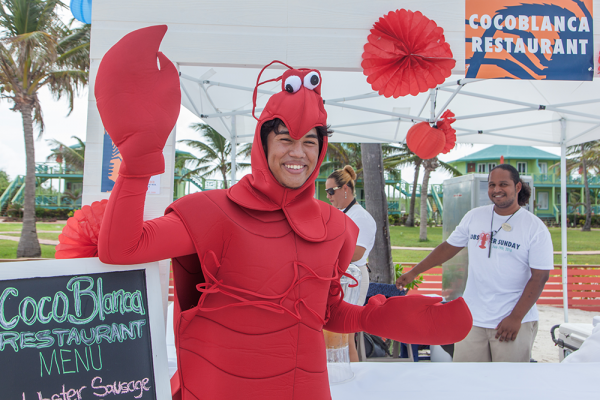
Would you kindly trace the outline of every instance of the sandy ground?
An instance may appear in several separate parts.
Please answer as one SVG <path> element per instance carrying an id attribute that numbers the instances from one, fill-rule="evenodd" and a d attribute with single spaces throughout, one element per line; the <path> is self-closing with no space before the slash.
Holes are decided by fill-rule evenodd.
<path id="1" fill-rule="evenodd" d="M 538 333 L 532 351 L 532 358 L 538 362 L 551 363 L 559 363 L 559 352 L 558 347 L 554 345 L 550 333 L 552 326 L 560 324 L 564 322 L 564 312 L 562 308 L 545 305 L 538 305 L 539 317 Z M 594 316 L 600 315 L 600 313 L 579 310 L 577 309 L 569 309 L 569 323 L 579 323 L 592 324 L 592 320 Z M 558 336 L 558 329 L 555 334 Z"/>

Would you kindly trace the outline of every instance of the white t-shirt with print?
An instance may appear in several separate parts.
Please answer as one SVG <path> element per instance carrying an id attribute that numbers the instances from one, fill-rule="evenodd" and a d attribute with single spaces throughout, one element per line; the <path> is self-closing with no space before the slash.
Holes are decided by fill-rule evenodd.
<path id="1" fill-rule="evenodd" d="M 494 212 L 492 231 L 490 225 L 492 220 L 493 204 L 472 209 L 463 218 L 459 225 L 446 241 L 451 245 L 458 247 L 468 247 L 468 277 L 463 297 L 471 311 L 475 326 L 495 329 L 500 322 L 511 313 L 521 296 L 525 287 L 531 276 L 531 269 L 553 270 L 553 248 L 549 231 L 540 219 L 525 209 L 518 210 L 507 223 L 513 228 L 509 231 L 499 229 L 510 216 L 501 216 Z M 535 304 L 525 316 L 521 322 L 537 321 L 539 317 Z M 493 236 L 491 254 L 488 259 L 491 232 L 498 230 Z"/>
<path id="2" fill-rule="evenodd" d="M 374 245 L 376 229 L 376 225 L 375 221 L 368 211 L 366 211 L 360 204 L 356 203 L 345 213 L 359 228 L 359 233 L 356 245 L 363 247 L 366 249 L 362 258 L 352 263 L 360 267 L 367 264 L 367 258 Z"/>

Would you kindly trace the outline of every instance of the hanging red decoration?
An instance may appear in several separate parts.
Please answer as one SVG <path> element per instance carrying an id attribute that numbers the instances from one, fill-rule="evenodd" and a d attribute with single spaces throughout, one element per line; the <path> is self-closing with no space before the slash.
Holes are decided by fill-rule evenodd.
<path id="1" fill-rule="evenodd" d="M 59 236 L 59 243 L 56 248 L 55 258 L 60 259 L 91 257 L 98 257 L 98 238 L 101 224 L 108 200 L 105 200 L 93 202 L 90 206 L 83 206 L 81 210 L 75 211 L 74 216 L 68 219 L 66 224 L 62 232 Z"/>
<path id="2" fill-rule="evenodd" d="M 430 159 L 435 157 L 441 153 L 445 154 L 455 147 L 456 139 L 455 130 L 450 125 L 456 120 L 452 117 L 456 116 L 450 110 L 446 110 L 441 116 L 442 120 L 437 122 L 437 125 L 432 127 L 428 122 L 423 122 L 416 124 L 409 129 L 406 138 L 406 142 L 410 150 L 422 159 Z"/>
<path id="3" fill-rule="evenodd" d="M 429 122 L 421 122 L 410 128 L 406 137 L 406 142 L 410 150 L 422 159 L 431 159 L 438 155 L 443 149 L 446 143 L 445 136 L 441 130 L 430 126 Z"/>
<path id="4" fill-rule="evenodd" d="M 445 41 L 442 28 L 421 13 L 401 9 L 383 16 L 374 25 L 368 38 L 368 42 L 364 47 L 363 60 L 361 64 L 368 83 L 381 95 L 397 98 L 409 94 L 416 95 L 442 83 L 450 76 L 456 62 L 450 49 L 450 45 Z"/>
<path id="5" fill-rule="evenodd" d="M 446 110 L 441 116 L 442 120 L 437 122 L 437 127 L 444 132 L 445 140 L 445 145 L 440 153 L 446 154 L 455 147 L 456 141 L 456 130 L 451 127 L 451 124 L 457 120 L 454 118 L 455 114 L 449 110 Z"/>

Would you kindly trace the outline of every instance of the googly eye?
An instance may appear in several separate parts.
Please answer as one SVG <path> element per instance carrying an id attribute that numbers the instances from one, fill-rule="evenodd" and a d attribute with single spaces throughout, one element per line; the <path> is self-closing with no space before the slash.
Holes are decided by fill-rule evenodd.
<path id="1" fill-rule="evenodd" d="M 304 86 L 309 89 L 312 90 L 319 85 L 320 81 L 320 78 L 318 73 L 314 71 L 309 73 L 304 77 Z"/>
<path id="2" fill-rule="evenodd" d="M 285 90 L 290 93 L 296 93 L 300 88 L 302 84 L 302 81 L 300 77 L 295 75 L 294 75 L 287 77 L 287 78 L 284 85 Z"/>

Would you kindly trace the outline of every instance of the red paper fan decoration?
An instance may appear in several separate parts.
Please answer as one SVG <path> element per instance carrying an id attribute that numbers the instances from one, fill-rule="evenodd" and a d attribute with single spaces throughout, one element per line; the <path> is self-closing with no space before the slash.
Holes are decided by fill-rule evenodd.
<path id="1" fill-rule="evenodd" d="M 368 38 L 368 42 L 364 47 L 363 60 L 361 65 L 371 87 L 381 95 L 397 98 L 408 94 L 416 95 L 442 83 L 450 76 L 456 62 L 450 49 L 450 45 L 445 41 L 442 28 L 421 13 L 401 9 L 394 12 L 390 12 L 375 23 Z"/>
<path id="2" fill-rule="evenodd" d="M 454 115 L 450 110 L 446 110 L 441 116 L 442 120 L 438 121 L 437 125 L 432 127 L 428 122 L 423 122 L 416 124 L 409 129 L 406 138 L 406 142 L 410 150 L 422 159 L 431 159 L 442 153 L 446 154 L 455 146 L 456 140 L 455 130 L 450 125 L 455 122 Z"/>
<path id="3" fill-rule="evenodd" d="M 446 143 L 445 135 L 442 130 L 430 126 L 429 122 L 422 122 L 414 125 L 409 130 L 406 137 L 406 142 L 410 150 L 422 159 L 431 159 L 438 155 L 443 149 Z"/>
<path id="4" fill-rule="evenodd" d="M 56 249 L 55 258 L 59 259 L 93 257 L 98 257 L 98 238 L 101 224 L 108 200 L 105 200 L 93 202 L 90 206 L 83 206 L 81 210 L 75 211 L 74 216 L 68 219 L 66 224 L 62 232 L 59 236 L 59 243 Z"/>
<path id="5" fill-rule="evenodd" d="M 451 124 L 457 120 L 453 117 L 456 115 L 449 110 L 447 110 L 441 115 L 442 121 L 437 121 L 437 127 L 444 132 L 445 136 L 446 144 L 440 153 L 446 154 L 455 147 L 456 141 L 456 130 L 451 127 Z"/>

